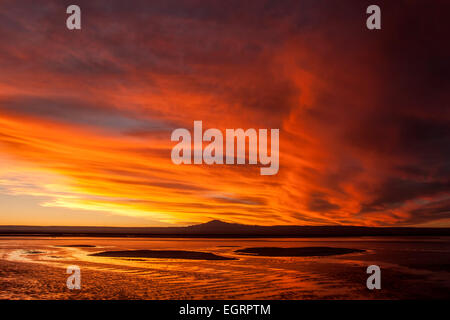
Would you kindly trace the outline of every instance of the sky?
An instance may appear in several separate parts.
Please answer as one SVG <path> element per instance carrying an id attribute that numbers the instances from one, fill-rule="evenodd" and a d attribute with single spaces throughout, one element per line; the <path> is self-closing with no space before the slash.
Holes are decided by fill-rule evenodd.
<path id="1" fill-rule="evenodd" d="M 0 8 L 0 225 L 25 225 L 169 226 L 200 223 L 215 219 L 231 222 L 265 225 L 290 225 L 434 226 L 450 228 L 450 50 L 447 18 L 449 3 L 445 1 L 340 1 L 336 0 L 256 1 L 200 1 L 196 0 L 158 1 L 63 1 L 1 0 Z M 275 176 L 262 176 L 257 165 L 174 165 L 169 157 L 175 144 L 170 138 L 175 128 L 192 129 L 194 120 L 202 120 L 204 128 L 278 128 L 280 132 L 280 170 Z M 376 3 L 382 8 L 382 30 L 366 29 L 366 6 Z M 66 28 L 66 7 L 72 4 L 80 5 L 82 15 L 82 30 L 72 31 Z"/>

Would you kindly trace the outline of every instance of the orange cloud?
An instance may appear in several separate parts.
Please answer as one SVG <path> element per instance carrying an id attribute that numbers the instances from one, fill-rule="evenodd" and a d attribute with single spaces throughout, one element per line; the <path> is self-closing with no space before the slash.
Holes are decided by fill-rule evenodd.
<path id="1" fill-rule="evenodd" d="M 82 32 L 70 33 L 55 19 L 62 6 L 54 0 L 38 7 L 32 1 L 6 1 L 0 31 L 3 41 L 0 50 L 0 160 L 5 164 L 0 171 L 0 192 L 9 196 L 22 195 L 40 198 L 40 206 L 104 213 L 106 226 L 110 216 L 138 217 L 169 224 L 183 224 L 218 219 L 236 222 L 270 225 L 274 224 L 445 225 L 450 218 L 448 208 L 449 186 L 448 169 L 449 113 L 442 103 L 448 96 L 448 81 L 438 88 L 429 84 L 441 81 L 440 75 L 431 71 L 426 61 L 433 60 L 437 69 L 447 63 L 432 51 L 424 51 L 401 25 L 400 13 L 408 18 L 403 9 L 393 4 L 385 23 L 398 23 L 400 43 L 385 32 L 369 35 L 359 24 L 361 12 L 357 8 L 342 11 L 337 3 L 321 6 L 308 1 L 301 7 L 296 1 L 276 4 L 268 11 L 260 4 L 241 4 L 241 16 L 214 2 L 206 4 L 200 13 L 194 2 L 182 1 L 177 4 L 178 9 L 165 9 L 156 4 L 137 2 L 135 7 L 124 10 L 121 1 L 108 1 L 109 15 L 101 5 L 82 0 L 79 4 L 88 13 Z M 176 166 L 170 161 L 171 131 L 179 127 L 191 129 L 194 120 L 202 120 L 206 128 L 280 128 L 280 170 L 276 176 L 260 176 L 258 168 L 251 166 Z M 396 53 L 413 52 L 406 58 Z"/>

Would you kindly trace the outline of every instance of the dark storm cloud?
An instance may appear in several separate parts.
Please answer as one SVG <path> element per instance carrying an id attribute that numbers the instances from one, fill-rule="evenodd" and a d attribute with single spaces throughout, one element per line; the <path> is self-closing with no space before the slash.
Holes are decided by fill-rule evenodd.
<path id="1" fill-rule="evenodd" d="M 450 181 L 448 178 L 443 181 L 424 181 L 410 180 L 395 178 L 386 179 L 376 192 L 377 196 L 375 200 L 365 206 L 363 211 L 377 210 L 394 208 L 402 205 L 402 203 L 408 200 L 413 200 L 422 197 L 429 197 L 448 192 L 450 189 Z"/>
<path id="2" fill-rule="evenodd" d="M 410 211 L 411 217 L 407 223 L 414 224 L 424 223 L 426 222 L 444 219 L 449 217 L 450 213 L 450 199 L 443 199 L 445 200 L 433 201 L 427 202 L 423 204 L 417 209 Z"/>

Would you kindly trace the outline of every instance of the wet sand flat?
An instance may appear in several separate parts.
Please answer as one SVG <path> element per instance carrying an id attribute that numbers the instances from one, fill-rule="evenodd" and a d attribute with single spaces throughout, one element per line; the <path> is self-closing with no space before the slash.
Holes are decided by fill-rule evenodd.
<path id="1" fill-rule="evenodd" d="M 26 238 L 16 238 L 0 239 L 0 299 L 182 299 L 193 300 L 210 299 L 214 300 L 223 299 L 258 300 L 277 299 L 447 299 L 450 295 L 449 273 L 442 267 L 450 264 L 450 238 L 399 238 L 273 239 L 186 239 L 95 238 L 89 237 L 76 239 Z M 353 250 L 356 254 L 343 254 L 323 256 L 280 257 L 238 253 L 236 249 L 267 248 L 280 251 L 289 248 L 315 248 L 313 253 L 317 254 L 317 249 L 328 248 Z M 208 260 L 168 258 L 149 259 L 145 257 L 134 258 L 136 251 L 182 251 L 208 253 L 223 257 L 233 257 L 237 260 Z M 368 265 L 378 265 L 382 270 L 383 290 L 368 290 L 366 286 L 367 274 L 366 270 Z M 66 282 L 68 278 L 67 267 L 77 265 L 81 272 L 81 290 L 68 290 Z M 115 252 L 130 252 L 127 257 L 91 256 L 96 253 Z M 57 247 L 61 245 L 95 245 L 97 249 L 86 247 Z"/>

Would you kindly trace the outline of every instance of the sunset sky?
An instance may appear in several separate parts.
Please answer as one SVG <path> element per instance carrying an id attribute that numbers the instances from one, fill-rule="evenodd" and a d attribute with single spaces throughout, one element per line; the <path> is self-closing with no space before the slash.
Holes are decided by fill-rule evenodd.
<path id="1" fill-rule="evenodd" d="M 309 0 L 283 1 L 166 1 L 67 1 L 1 0 L 0 8 L 0 225 L 61 225 L 150 226 L 187 225 L 216 219 L 247 224 L 286 225 L 450 226 L 450 47 L 448 39 L 448 10 L 443 9 L 445 1 L 331 1 Z M 202 120 L 204 128 L 280 128 L 280 169 L 276 176 L 260 176 L 259 166 L 237 165 L 174 165 L 171 160 L 171 133 L 176 127 L 192 130 L 194 120 Z M 375 2 L 382 8 L 382 30 L 371 31 L 366 28 L 366 7 Z M 66 28 L 66 6 L 78 4 L 82 12 L 82 31 L 71 31 Z"/>

